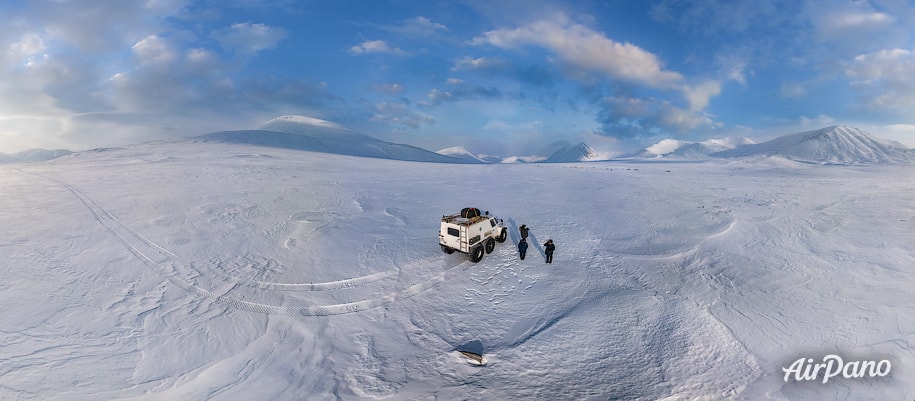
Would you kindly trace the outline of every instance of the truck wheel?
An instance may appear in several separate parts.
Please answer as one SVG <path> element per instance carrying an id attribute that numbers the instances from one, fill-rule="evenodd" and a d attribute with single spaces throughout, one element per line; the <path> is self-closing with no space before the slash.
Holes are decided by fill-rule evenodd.
<path id="1" fill-rule="evenodd" d="M 448 247 L 444 245 L 440 245 L 443 252 L 444 252 L 447 254 L 452 254 L 455 250 L 452 248 Z"/>
<path id="2" fill-rule="evenodd" d="M 471 252 L 470 256 L 470 260 L 475 263 L 481 261 L 484 255 L 484 251 L 483 246 L 476 246 Z"/>
<path id="3" fill-rule="evenodd" d="M 495 247 L 495 241 L 491 238 L 490 238 L 486 241 L 485 246 L 485 250 L 487 254 L 492 253 Z"/>
<path id="4" fill-rule="evenodd" d="M 507 237 L 507 230 L 503 228 L 500 233 L 496 240 L 497 241 L 501 243 L 505 241 Z"/>

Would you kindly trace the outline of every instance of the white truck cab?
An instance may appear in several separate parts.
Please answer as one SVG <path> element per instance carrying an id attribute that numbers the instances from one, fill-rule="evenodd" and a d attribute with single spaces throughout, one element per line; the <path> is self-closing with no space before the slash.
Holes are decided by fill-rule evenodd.
<path id="1" fill-rule="evenodd" d="M 456 251 L 467 254 L 472 262 L 477 262 L 481 260 L 485 253 L 492 253 L 496 242 L 504 242 L 507 237 L 507 231 L 501 219 L 489 215 L 488 212 L 482 213 L 476 208 L 465 208 L 459 213 L 442 217 L 440 229 L 440 247 L 446 253 L 450 254 Z"/>

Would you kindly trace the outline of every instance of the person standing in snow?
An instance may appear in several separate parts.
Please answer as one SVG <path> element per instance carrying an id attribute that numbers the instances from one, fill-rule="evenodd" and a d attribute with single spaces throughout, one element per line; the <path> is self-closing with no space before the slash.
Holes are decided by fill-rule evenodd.
<path id="1" fill-rule="evenodd" d="M 525 259 L 527 248 L 528 250 L 528 244 L 525 239 L 526 238 L 522 238 L 519 243 L 518 246 L 519 253 L 520 255 L 520 259 L 523 260 Z"/>
<path id="2" fill-rule="evenodd" d="M 544 249 L 546 257 L 546 263 L 552 263 L 553 255 L 553 253 L 555 249 L 555 245 L 553 243 L 552 239 L 549 239 L 544 245 Z"/>
<path id="3" fill-rule="evenodd" d="M 519 228 L 520 236 L 521 234 L 521 240 L 525 242 L 528 236 L 529 229 L 526 225 L 522 224 Z"/>

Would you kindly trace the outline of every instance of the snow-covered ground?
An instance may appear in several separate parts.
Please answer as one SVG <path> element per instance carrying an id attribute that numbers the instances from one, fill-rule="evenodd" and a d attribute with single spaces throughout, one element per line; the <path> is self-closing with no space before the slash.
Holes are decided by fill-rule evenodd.
<path id="1" fill-rule="evenodd" d="M 340 399 L 619 400 L 903 400 L 915 398 L 915 290 L 915 180 L 910 165 L 818 166 L 775 158 L 689 162 L 620 162 L 474 165 L 407 162 L 234 144 L 189 142 L 152 144 L 79 153 L 41 164 L 0 166 L 0 260 L 4 260 L 0 299 L 0 400 L 336 400 Z M 511 226 L 511 238 L 475 265 L 458 254 L 444 255 L 437 244 L 439 218 L 470 205 L 489 211 Z M 783 369 L 801 357 L 820 361 L 830 353 L 851 360 L 891 360 L 893 369 L 887 377 L 785 382 Z M 521 223 L 531 227 L 532 248 L 521 262 L 514 249 Z M 554 264 L 544 264 L 541 244 L 551 238 L 558 244 Z M 457 349 L 477 350 L 486 358 L 485 366 L 473 366 Z"/>

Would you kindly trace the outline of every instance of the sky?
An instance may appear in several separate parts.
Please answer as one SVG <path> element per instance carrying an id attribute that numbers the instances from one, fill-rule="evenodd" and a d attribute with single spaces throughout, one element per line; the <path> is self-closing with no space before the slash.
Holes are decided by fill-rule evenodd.
<path id="1" fill-rule="evenodd" d="M 132 1 L 86 0 L 14 0 L 0 2 L 0 152 L 10 153 L 36 147 L 78 150 L 190 136 L 221 130 L 252 129 L 276 116 L 294 114 L 334 121 L 380 139 L 436 150 L 459 145 L 477 153 L 505 156 L 544 153 L 558 141 L 585 142 L 602 152 L 626 152 L 669 138 L 692 141 L 735 136 L 764 140 L 780 135 L 842 124 L 915 147 L 915 3 L 905 0 L 701 0 L 603 1 L 477 0 L 437 1 L 377 0 L 154 0 Z"/>

